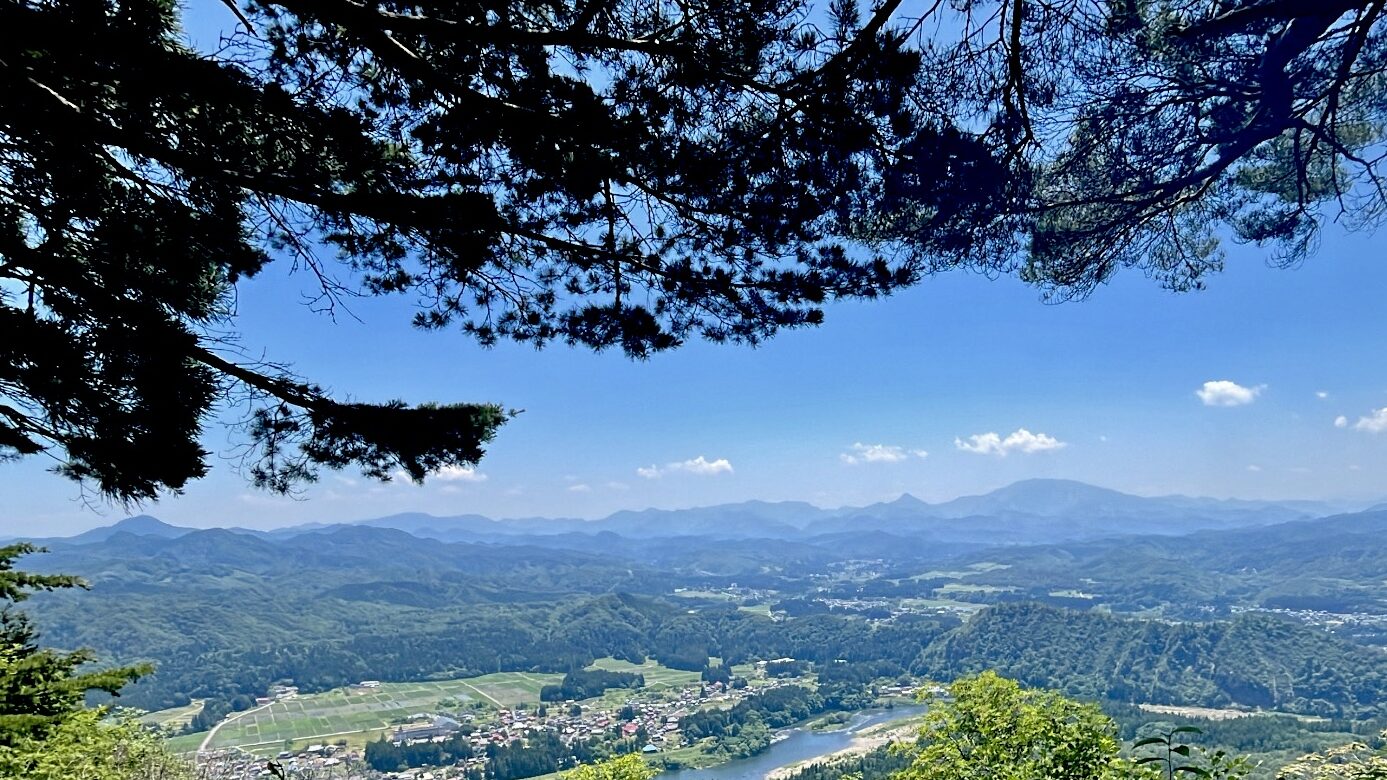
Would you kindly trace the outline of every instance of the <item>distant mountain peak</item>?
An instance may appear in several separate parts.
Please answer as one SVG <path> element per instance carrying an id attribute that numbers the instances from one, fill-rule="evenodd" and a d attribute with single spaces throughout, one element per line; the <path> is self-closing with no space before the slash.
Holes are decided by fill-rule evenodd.
<path id="1" fill-rule="evenodd" d="M 869 506 L 822 509 L 806 502 L 753 500 L 719 505 L 674 509 L 621 510 L 598 520 L 535 517 L 495 519 L 475 514 L 441 516 L 420 512 L 403 512 L 380 518 L 333 524 L 311 523 L 267 532 L 236 528 L 232 532 L 268 540 L 286 540 L 308 534 L 321 543 L 365 539 L 367 528 L 386 529 L 445 542 L 502 543 L 515 536 L 550 545 L 560 544 L 556 537 L 607 535 L 629 539 L 690 538 L 807 540 L 819 535 L 876 531 L 952 543 L 1028 543 L 1140 533 L 1175 534 L 1198 530 L 1261 525 L 1330 514 L 1309 502 L 1236 501 L 1167 496 L 1137 496 L 1071 479 L 1031 477 L 981 494 L 964 496 L 942 503 L 929 503 L 908 492 Z M 170 525 L 148 515 L 138 515 L 55 543 L 79 545 L 102 542 L 117 534 L 148 538 L 179 539 L 196 530 Z"/>
<path id="2" fill-rule="evenodd" d="M 986 515 L 1019 513 L 1041 516 L 1057 516 L 1066 514 L 1077 509 L 1092 510 L 1101 506 L 1109 508 L 1119 506 L 1133 507 L 1151 500 L 1071 479 L 1033 478 L 1015 482 L 980 495 L 964 496 L 939 505 L 938 509 L 951 516 L 974 514 Z"/>
<path id="3" fill-rule="evenodd" d="M 166 533 L 172 531 L 185 531 L 190 529 L 183 529 L 164 522 L 150 515 L 138 515 L 125 518 L 113 524 L 112 528 L 138 535 L 145 535 Z"/>
<path id="4" fill-rule="evenodd" d="M 1014 482 L 990 492 L 988 495 L 1014 493 L 1031 493 L 1040 491 L 1073 493 L 1091 495 L 1115 495 L 1130 496 L 1119 491 L 1072 479 L 1058 478 L 1029 478 Z"/>
<path id="5" fill-rule="evenodd" d="M 177 538 L 193 532 L 195 529 L 171 525 L 149 515 L 138 515 L 125 518 L 111 525 L 93 529 L 69 538 L 67 542 L 77 544 L 104 542 L 117 534 L 125 533 L 134 536 L 151 536 L 169 539 Z"/>
<path id="6" fill-rule="evenodd" d="M 930 505 L 926 502 L 910 493 L 906 492 L 901 494 L 898 498 L 893 501 L 889 502 L 891 505 L 901 507 L 924 507 Z"/>

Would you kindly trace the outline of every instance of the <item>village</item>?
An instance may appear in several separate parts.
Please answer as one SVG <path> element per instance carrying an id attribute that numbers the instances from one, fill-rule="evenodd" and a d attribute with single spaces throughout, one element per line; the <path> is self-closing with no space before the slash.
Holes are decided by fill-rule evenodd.
<path id="1" fill-rule="evenodd" d="M 425 766 L 385 772 L 370 768 L 362 751 L 350 747 L 345 739 L 306 745 L 300 749 L 281 751 L 272 759 L 235 748 L 200 753 L 197 760 L 201 780 L 255 780 L 280 777 L 308 780 L 449 780 L 466 777 L 488 777 L 489 748 L 523 743 L 550 732 L 566 746 L 591 742 L 637 750 L 652 759 L 669 750 L 688 746 L 680 728 L 681 720 L 690 713 L 709 708 L 729 708 L 748 698 L 782 686 L 804 684 L 801 679 L 768 677 L 765 673 L 766 662 L 760 662 L 748 680 L 737 680 L 730 684 L 719 681 L 661 689 L 643 688 L 618 699 L 610 696 L 584 702 L 566 701 L 493 710 L 422 712 L 384 734 L 396 746 L 443 744 L 464 736 L 473 755 L 449 766 Z M 266 698 L 298 696 L 296 689 L 283 685 Z M 884 695 L 909 696 L 911 686 L 879 691 Z M 369 688 L 380 685 L 377 681 L 364 681 L 352 687 Z"/>

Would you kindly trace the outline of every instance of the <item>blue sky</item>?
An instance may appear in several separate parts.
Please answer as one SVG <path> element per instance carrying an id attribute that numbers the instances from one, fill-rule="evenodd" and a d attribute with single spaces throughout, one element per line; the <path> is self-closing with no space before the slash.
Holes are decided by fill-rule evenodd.
<path id="1" fill-rule="evenodd" d="M 1371 499 L 1387 497 L 1387 431 L 1373 432 L 1372 413 L 1387 406 L 1387 333 L 1381 325 L 1387 271 L 1378 237 L 1329 229 L 1321 252 L 1297 269 L 1273 269 L 1256 247 L 1230 247 L 1229 268 L 1200 293 L 1173 295 L 1136 273 L 1125 273 L 1084 302 L 1050 305 L 1014 279 L 948 273 L 885 301 L 833 306 L 822 328 L 785 333 L 758 349 L 697 343 L 645 362 L 566 348 L 478 347 L 459 334 L 414 331 L 408 299 L 360 300 L 335 323 L 299 303 L 312 281 L 278 264 L 240 290 L 240 327 L 246 347 L 260 349 L 342 394 L 365 400 L 495 401 L 526 411 L 503 429 L 478 469 L 424 486 L 373 484 L 351 473 L 327 476 L 297 501 L 260 494 L 246 486 L 234 463 L 218 457 L 211 478 L 144 510 L 175 523 L 264 527 L 308 521 L 349 520 L 411 510 L 508 516 L 597 516 L 622 508 L 690 506 L 748 499 L 800 499 L 824 505 L 869 503 L 908 492 L 930 501 L 978 492 L 1030 477 L 1068 477 L 1142 494 Z M 5 531 L 64 533 L 118 519 L 119 506 L 97 513 L 77 502 L 75 488 L 34 461 L 0 466 Z M 229 455 L 236 437 L 217 427 L 207 435 L 209 449 Z"/>
<path id="2" fill-rule="evenodd" d="M 1387 410 L 1387 369 L 1385 236 L 1349 235 L 1330 225 L 1320 252 L 1298 269 L 1273 269 L 1256 247 L 1230 246 L 1228 269 L 1200 293 L 1173 295 L 1136 273 L 1124 273 L 1084 302 L 1048 305 L 1018 281 L 948 273 L 885 301 L 833 306 L 822 328 L 786 333 L 758 349 L 695 343 L 645 362 L 566 348 L 478 347 L 457 333 L 423 333 L 410 328 L 408 299 L 363 300 L 335 323 L 300 303 L 313 281 L 277 264 L 238 291 L 243 344 L 345 395 L 364 400 L 494 401 L 526 411 L 503 429 L 480 467 L 425 486 L 372 484 L 353 473 L 328 474 L 300 500 L 276 498 L 250 489 L 230 457 L 237 439 L 218 425 L 208 431 L 207 446 L 218 454 L 212 475 L 178 497 L 140 508 L 174 523 L 257 527 L 366 518 L 401 511 L 593 517 L 622 508 L 690 506 L 756 498 L 805 500 L 827 506 L 870 503 L 908 492 L 931 501 L 980 492 L 1028 477 L 1070 477 L 1141 494 L 1179 493 L 1257 498 L 1387 499 Z M 75 487 L 34 460 L 0 466 L 0 533 L 67 533 L 119 519 L 125 508 L 85 506 Z M 225 22 L 214 13 L 189 19 L 196 37 L 207 39 Z"/>

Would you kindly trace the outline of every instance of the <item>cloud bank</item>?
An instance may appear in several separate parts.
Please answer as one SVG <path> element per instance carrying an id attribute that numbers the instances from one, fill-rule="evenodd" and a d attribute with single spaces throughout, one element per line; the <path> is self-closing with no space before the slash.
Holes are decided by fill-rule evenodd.
<path id="1" fill-rule="evenodd" d="M 482 482 L 488 479 L 487 475 L 476 471 L 475 468 L 449 465 L 441 468 L 432 474 L 430 478 L 446 482 Z"/>
<path id="2" fill-rule="evenodd" d="M 635 472 L 641 477 L 647 479 L 656 479 L 674 473 L 687 473 L 702 476 L 713 476 L 726 473 L 733 473 L 733 467 L 729 460 L 722 458 L 710 461 L 706 459 L 702 454 L 695 458 L 682 461 L 668 463 L 663 466 L 653 464 L 647 467 L 638 467 Z"/>
<path id="3" fill-rule="evenodd" d="M 1387 432 L 1387 407 L 1374 410 L 1368 415 L 1360 418 L 1353 426 L 1354 430 L 1372 433 L 1380 433 Z"/>
<path id="4" fill-rule="evenodd" d="M 1004 437 L 995 432 L 970 435 L 967 440 L 956 438 L 954 443 L 958 449 L 971 453 L 1004 457 L 1013 452 L 1029 454 L 1060 449 L 1067 444 L 1045 433 L 1033 433 L 1023 427 Z"/>
<path id="5" fill-rule="evenodd" d="M 921 449 L 909 449 L 897 445 L 875 444 L 866 444 L 860 442 L 852 444 L 848 451 L 840 454 L 840 460 L 849 465 L 885 463 L 897 463 L 913 457 L 922 459 L 927 457 L 928 453 Z"/>

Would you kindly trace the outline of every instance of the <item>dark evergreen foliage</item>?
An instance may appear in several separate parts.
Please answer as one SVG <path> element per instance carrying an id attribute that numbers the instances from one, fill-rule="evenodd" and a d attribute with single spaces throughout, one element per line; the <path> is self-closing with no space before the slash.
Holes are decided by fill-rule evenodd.
<path id="1" fill-rule="evenodd" d="M 14 570 L 14 563 L 19 557 L 38 551 L 33 545 L 15 544 L 0 548 L 0 747 L 10 748 L 22 743 L 39 743 L 64 720 L 72 717 L 83 708 L 86 694 L 99 691 L 115 696 L 127 684 L 152 671 L 148 665 L 92 670 L 87 665 L 96 658 L 91 652 L 83 650 L 65 653 L 39 646 L 37 631 L 26 615 L 13 607 L 35 591 L 71 588 L 83 585 L 79 579 L 63 575 L 43 575 Z"/>
<path id="2" fill-rule="evenodd" d="M 630 0 L 564 3 L 500 0 L 483 4 L 254 0 L 235 5 L 245 27 L 211 55 L 184 46 L 174 0 L 19 0 L 0 8 L 0 331 L 0 456 L 57 455 L 59 471 L 118 501 L 153 499 L 207 473 L 199 433 L 210 414 L 232 402 L 248 401 L 249 475 L 259 486 L 287 492 L 327 468 L 420 480 L 439 468 L 474 464 L 509 413 L 498 405 L 344 401 L 233 340 L 237 286 L 275 261 L 310 273 L 328 310 L 354 295 L 407 295 L 420 305 L 418 327 L 457 327 L 481 342 L 557 342 L 646 356 L 694 338 L 755 343 L 783 329 L 821 323 L 825 302 L 883 296 L 937 270 L 961 266 L 1017 272 L 1060 295 L 1084 294 L 1123 266 L 1136 266 L 1182 290 L 1220 266 L 1218 236 L 1276 244 L 1289 259 L 1312 249 L 1320 222 L 1337 211 L 1356 224 L 1375 224 L 1387 208 L 1377 167 L 1383 144 L 1383 6 L 1361 0 L 1135 4 L 996 0 L 904 9 L 900 1 L 834 2 L 815 12 L 798 0 L 689 5 Z"/>
<path id="3" fill-rule="evenodd" d="M 541 701 L 549 702 L 586 699 L 602 695 L 607 690 L 613 688 L 639 688 L 645 685 L 644 675 L 627 672 L 618 672 L 598 669 L 592 670 L 577 669 L 566 672 L 560 684 L 543 686 L 540 692 Z"/>
<path id="4" fill-rule="evenodd" d="M 401 468 L 414 481 L 443 466 L 472 464 L 508 413 L 493 404 L 348 403 L 227 341 L 236 285 L 275 260 L 314 274 L 326 309 L 355 294 L 408 293 L 422 304 L 419 327 L 459 326 L 486 345 L 503 338 L 618 348 L 636 357 L 672 347 L 691 336 L 754 342 L 782 328 L 817 323 L 824 300 L 877 296 L 916 278 L 910 269 L 879 254 L 860 258 L 829 240 L 874 175 L 912 137 L 938 135 L 905 101 L 920 55 L 846 5 L 835 12 L 836 35 L 807 40 L 800 4 L 783 0 L 685 10 L 641 1 L 575 5 L 504 2 L 482 9 L 443 3 L 403 6 L 312 0 L 245 3 L 243 14 L 256 33 L 236 35 L 212 57 L 185 48 L 173 0 L 25 0 L 0 8 L 0 113 L 6 120 L 0 143 L 0 330 L 0 454 L 62 453 L 61 471 L 118 500 L 142 500 L 181 488 L 207 471 L 197 434 L 216 406 L 249 396 L 253 481 L 278 492 L 315 477 L 318 469 L 354 466 L 379 479 Z"/>
<path id="5" fill-rule="evenodd" d="M 371 768 L 381 772 L 394 772 L 410 768 L 453 764 L 473 756 L 473 751 L 467 736 L 459 733 L 441 742 L 425 741 L 412 744 L 397 744 L 384 737 L 366 744 L 363 758 Z"/>
<path id="6" fill-rule="evenodd" d="M 771 728 L 787 727 L 826 710 L 824 699 L 811 689 L 800 686 L 784 686 L 766 690 L 745 699 L 729 709 L 710 709 L 697 711 L 686 716 L 681 720 L 681 729 L 689 740 L 698 740 L 708 737 L 723 737 L 737 734 L 741 728 L 752 722 Z"/>
<path id="7" fill-rule="evenodd" d="M 720 683 L 726 685 L 730 685 L 732 678 L 732 673 L 730 668 L 724 664 L 717 666 L 706 666 L 701 670 L 700 679 L 706 683 Z"/>
<path id="8" fill-rule="evenodd" d="M 943 677 L 993 670 L 1032 686 L 1054 689 L 1091 699 L 1207 706 L 1243 705 L 1316 716 L 1358 718 L 1380 715 L 1387 696 L 1387 671 L 1380 652 L 1335 639 L 1326 633 L 1274 615 L 1247 613 L 1230 621 L 1176 624 L 1114 617 L 1094 612 L 1077 612 L 1030 604 L 992 606 L 963 626 L 926 648 L 912 666 L 915 672 Z"/>

